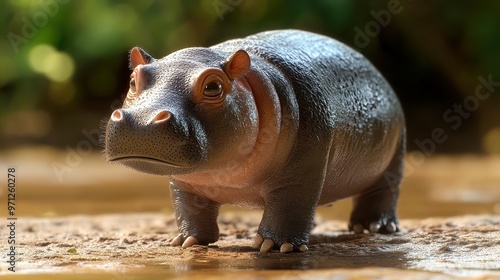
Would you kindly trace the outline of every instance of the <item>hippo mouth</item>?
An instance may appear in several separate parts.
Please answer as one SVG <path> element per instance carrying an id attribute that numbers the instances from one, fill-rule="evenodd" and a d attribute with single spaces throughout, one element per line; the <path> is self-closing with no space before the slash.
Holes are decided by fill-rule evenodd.
<path id="1" fill-rule="evenodd" d="M 190 172 L 197 167 L 189 164 L 188 162 L 184 163 L 175 163 L 156 158 L 151 157 L 137 156 L 116 156 L 118 157 L 108 158 L 108 161 L 112 163 L 117 163 L 143 173 L 151 174 L 155 175 L 166 176 L 180 174 L 185 174 Z"/>
<path id="2" fill-rule="evenodd" d="M 177 167 L 184 168 L 189 167 L 176 163 L 174 163 L 159 159 L 150 157 L 134 156 L 125 156 L 123 157 L 119 157 L 108 159 L 108 161 L 113 162 L 126 162 L 131 163 L 129 162 L 142 163 L 147 163 L 157 165 L 166 165 L 172 167 Z"/>

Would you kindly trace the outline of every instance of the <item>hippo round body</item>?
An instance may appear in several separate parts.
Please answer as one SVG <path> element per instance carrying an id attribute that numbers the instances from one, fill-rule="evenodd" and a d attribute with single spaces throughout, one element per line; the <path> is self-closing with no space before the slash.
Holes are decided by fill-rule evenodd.
<path id="1" fill-rule="evenodd" d="M 232 40 L 207 48 L 188 48 L 177 51 L 161 59 L 155 59 L 140 48 L 133 48 L 130 55 L 131 75 L 130 88 L 122 108 L 114 111 L 107 125 L 105 139 L 106 159 L 146 173 L 170 176 L 171 194 L 180 233 L 170 244 L 185 247 L 216 242 L 219 236 L 217 217 L 221 203 L 263 209 L 264 213 L 253 246 L 263 252 L 275 249 L 285 252 L 306 250 L 313 221 L 315 208 L 348 197 L 355 197 L 349 225 L 350 230 L 359 233 L 365 231 L 387 233 L 398 231 L 396 211 L 405 145 L 405 126 L 403 113 L 397 97 L 380 73 L 360 54 L 332 38 L 297 30 L 282 30 L 259 33 L 245 38 Z"/>

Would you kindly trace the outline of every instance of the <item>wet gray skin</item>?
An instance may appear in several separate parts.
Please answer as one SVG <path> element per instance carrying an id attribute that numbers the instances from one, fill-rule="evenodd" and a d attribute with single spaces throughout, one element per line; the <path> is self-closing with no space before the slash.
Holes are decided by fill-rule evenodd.
<path id="1" fill-rule="evenodd" d="M 275 249 L 285 252 L 306 250 L 315 207 L 353 196 L 354 204 L 349 225 L 350 230 L 359 233 L 364 231 L 390 233 L 398 231 L 396 211 L 405 145 L 405 128 L 403 112 L 395 94 L 380 73 L 360 54 L 332 38 L 297 30 L 281 30 L 261 33 L 241 39 L 232 40 L 207 48 L 189 48 L 180 50 L 160 59 L 155 59 L 140 48 L 132 49 L 130 59 L 132 72 L 129 92 L 122 108 L 114 111 L 107 125 L 105 140 L 106 159 L 146 173 L 170 176 L 170 186 L 180 234 L 172 240 L 171 245 L 187 247 L 197 244 L 208 244 L 218 241 L 217 215 L 220 204 L 265 209 L 253 247 L 263 252 Z"/>

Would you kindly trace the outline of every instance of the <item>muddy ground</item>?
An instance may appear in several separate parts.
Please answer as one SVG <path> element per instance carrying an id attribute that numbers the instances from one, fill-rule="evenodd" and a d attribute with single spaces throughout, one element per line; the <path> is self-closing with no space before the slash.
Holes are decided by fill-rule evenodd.
<path id="1" fill-rule="evenodd" d="M 12 166 L 16 166 L 18 182 L 17 190 L 16 235 L 17 252 L 16 273 L 8 272 L 6 262 L 2 262 L 0 277 L 7 279 L 111 279 L 124 280 L 159 279 L 404 279 L 500 279 L 500 157 L 463 156 L 459 157 L 435 157 L 413 166 L 405 181 L 399 207 L 402 232 L 389 236 L 374 234 L 354 235 L 345 230 L 350 207 L 350 201 L 341 201 L 333 206 L 319 209 L 308 252 L 283 254 L 275 252 L 261 254 L 249 247 L 262 213 L 258 211 L 247 211 L 224 206 L 219 221 L 221 240 L 210 246 L 197 246 L 187 249 L 168 246 L 168 241 L 178 233 L 171 210 L 165 178 L 140 174 L 120 167 L 107 165 L 97 153 L 86 157 L 60 178 L 52 167 L 54 162 L 65 164 L 67 154 L 49 149 L 19 150 L 0 156 L 0 170 Z M 0 248 L 4 257 L 7 252 L 7 220 L 3 218 L 5 224 L 1 232 Z M 2 199 L 7 196 L 3 190 Z"/>
<path id="2" fill-rule="evenodd" d="M 286 278 L 305 279 L 321 276 L 345 275 L 356 279 L 359 269 L 372 270 L 373 275 L 382 275 L 389 279 L 399 279 L 400 273 L 412 275 L 409 271 L 423 271 L 414 275 L 439 275 L 439 279 L 452 279 L 458 277 L 476 277 L 481 280 L 496 276 L 500 278 L 500 232 L 500 217 L 488 215 L 402 221 L 403 232 L 392 236 L 376 234 L 355 235 L 344 231 L 345 223 L 337 221 L 318 221 L 318 226 L 314 229 L 309 252 L 283 254 L 276 252 L 261 254 L 250 248 L 251 239 L 256 232 L 259 219 L 258 215 L 249 214 L 244 217 L 227 213 L 220 218 L 221 240 L 213 245 L 183 249 L 167 246 L 168 242 L 177 232 L 173 217 L 160 214 L 145 214 L 78 216 L 55 218 L 26 218 L 19 221 L 20 258 L 17 265 L 20 272 L 63 272 L 67 273 L 96 272 L 111 279 L 140 279 L 141 274 L 148 272 L 160 276 L 166 274 L 175 278 L 196 277 L 204 279 L 207 273 L 217 273 L 221 276 L 228 272 L 227 279 L 234 275 L 251 277 L 257 271 L 261 273 L 268 270 L 280 271 Z M 306 270 L 315 270 L 312 275 Z M 335 269 L 343 269 L 341 274 Z"/>

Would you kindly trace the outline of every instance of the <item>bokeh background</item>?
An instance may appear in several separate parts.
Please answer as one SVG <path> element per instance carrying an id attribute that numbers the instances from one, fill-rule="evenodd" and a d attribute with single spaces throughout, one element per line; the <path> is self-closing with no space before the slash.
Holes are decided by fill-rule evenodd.
<path id="1" fill-rule="evenodd" d="M 31 145 L 46 145 L 61 148 L 77 145 L 84 137 L 82 130 L 95 131 L 110 113 L 113 102 L 120 102 L 127 89 L 129 73 L 127 58 L 129 48 L 139 45 L 155 57 L 161 57 L 181 48 L 193 46 L 209 46 L 231 38 L 241 37 L 265 30 L 288 28 L 304 29 L 334 37 L 357 49 L 372 61 L 392 85 L 400 98 L 406 113 L 409 151 L 422 149 L 415 142 L 431 139 L 434 129 L 442 129 L 448 138 L 442 143 L 435 143 L 435 153 L 500 153 L 500 2 L 492 0 L 471 1 L 349 0 L 314 0 L 310 1 L 288 0 L 259 1 L 245 0 L 205 0 L 135 1 L 1 0 L 0 6 L 0 149 Z M 482 85 L 479 79 L 494 81 L 490 87 L 483 86 L 480 90 L 484 100 L 475 97 L 478 86 Z M 465 103 L 466 109 L 458 110 Z"/>
<path id="2" fill-rule="evenodd" d="M 142 273 L 152 267 L 168 274 L 177 264 L 161 256 L 161 264 L 152 259 L 151 246 L 135 239 L 162 240 L 175 231 L 167 178 L 145 174 L 107 163 L 102 155 L 98 139 L 102 132 L 102 124 L 122 101 L 129 85 L 128 50 L 138 45 L 156 57 L 162 57 L 178 49 L 195 46 L 207 46 L 266 30 L 292 28 L 308 30 L 338 39 L 362 53 L 382 72 L 399 96 L 406 115 L 408 139 L 405 173 L 398 209 L 399 218 L 407 223 L 411 219 L 423 227 L 418 236 L 435 229 L 425 222 L 437 223 L 433 218 L 480 214 L 489 216 L 470 216 L 484 236 L 477 239 L 453 217 L 443 228 L 456 227 L 456 234 L 433 240 L 429 250 L 436 250 L 436 257 L 422 261 L 439 264 L 450 272 L 449 259 L 459 258 L 461 253 L 473 255 L 474 261 L 459 267 L 466 270 L 474 267 L 486 271 L 482 246 L 487 246 L 482 241 L 488 234 L 480 221 L 497 221 L 500 207 L 500 0 L 457 1 L 451 0 L 123 0 L 0 0 L 0 200 L 4 210 L 0 216 L 7 214 L 7 169 L 15 167 L 16 185 L 15 216 L 19 218 L 18 237 L 23 245 L 19 269 L 33 269 L 31 273 L 71 271 L 71 276 L 62 275 L 59 279 L 77 277 L 91 269 L 106 269 L 103 279 L 132 279 L 125 274 L 132 266 L 142 274 L 134 279 L 152 278 Z M 206 279 L 208 264 L 226 270 L 226 261 L 206 259 L 215 250 L 232 254 L 224 248 L 203 250 L 181 252 L 182 263 L 174 270 L 186 279 L 187 268 L 200 267 L 201 279 Z M 351 209 L 351 200 L 346 199 L 317 210 L 317 225 L 326 219 L 348 221 Z M 333 255 L 337 260 L 327 264 L 336 268 L 365 262 L 373 266 L 380 262 L 369 260 L 370 256 L 387 256 L 388 250 L 370 249 L 362 244 L 362 257 L 352 262 L 337 252 Z M 247 228 L 246 215 L 262 215 L 262 211 L 248 210 L 223 204 L 221 214 L 234 214 L 234 229 Z M 300 258 L 300 264 L 280 259 L 277 266 L 284 268 L 290 263 L 295 270 L 318 260 L 313 253 L 311 258 Z M 250 273 L 248 269 L 231 262 L 227 267 L 236 273 Z M 457 234 L 473 244 L 456 250 Z M 406 264 L 403 252 L 398 252 L 390 263 Z M 88 234 L 82 221 L 88 221 L 99 234 Z M 102 228 L 98 226 L 103 216 L 116 222 Z M 338 242 L 349 241 L 348 248 L 355 248 L 354 239 L 341 237 Z M 127 260 L 121 246 L 126 246 L 135 258 Z M 155 213 L 159 223 L 150 223 L 146 213 Z M 72 244 L 85 237 L 85 247 Z M 140 229 L 147 226 L 152 231 L 143 236 Z M 55 279 L 53 275 L 39 277 L 35 279 Z M 359 270 L 355 270 L 353 278 L 359 278 Z M 459 276 L 470 275 L 461 270 Z"/>

